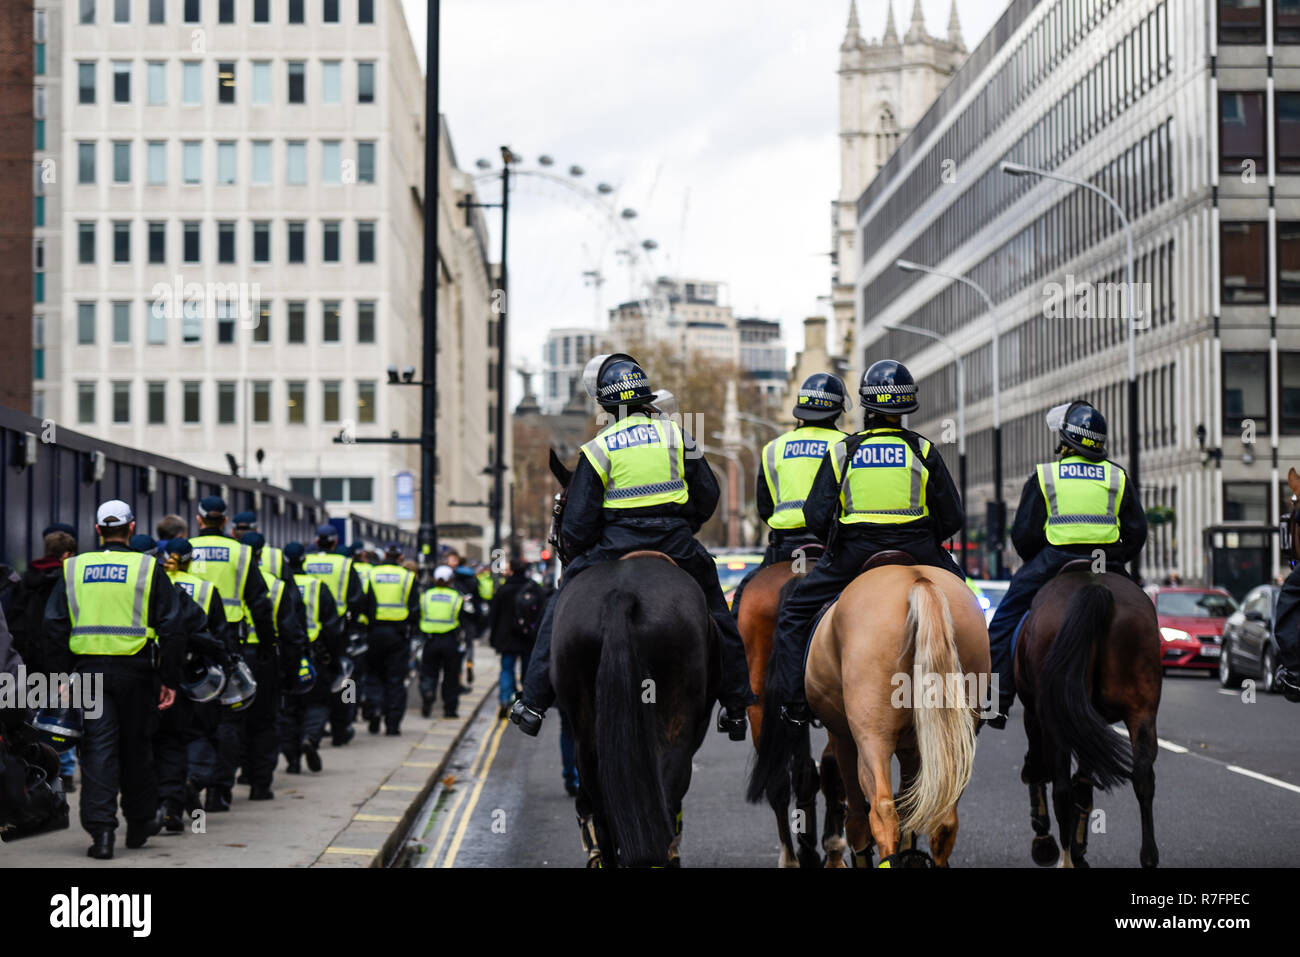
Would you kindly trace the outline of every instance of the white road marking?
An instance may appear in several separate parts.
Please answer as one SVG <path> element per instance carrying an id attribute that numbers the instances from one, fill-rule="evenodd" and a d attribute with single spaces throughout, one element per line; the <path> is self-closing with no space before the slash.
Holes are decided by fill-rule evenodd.
<path id="1" fill-rule="evenodd" d="M 1300 794 L 1300 786 L 1239 766 L 1225 763 L 1205 755 L 1195 754 L 1194 756 L 1225 767 L 1229 771 L 1285 789 Z M 1158 745 L 1173 753 L 1182 754 L 1192 753 L 1188 748 L 1166 740 L 1157 738 Z M 1128 736 L 1127 731 L 1124 727 L 1117 725 L 1111 725 L 1111 729 L 1121 736 Z"/>
<path id="2" fill-rule="evenodd" d="M 1188 748 L 1164 739 L 1157 738 L 1157 742 L 1159 746 L 1173 753 L 1183 754 L 1189 752 Z M 1116 733 L 1122 737 L 1129 738 L 1128 730 L 1124 727 L 1119 725 L 1110 725 L 1111 729 Z"/>
<path id="3" fill-rule="evenodd" d="M 1240 692 L 1235 690 L 1221 688 L 1217 689 L 1217 693 L 1228 696 L 1237 697 L 1239 696 Z"/>
<path id="4" fill-rule="evenodd" d="M 1226 765 L 1228 770 L 1296 793 L 1300 793 L 1300 786 L 1295 785 L 1236 765 Z"/>

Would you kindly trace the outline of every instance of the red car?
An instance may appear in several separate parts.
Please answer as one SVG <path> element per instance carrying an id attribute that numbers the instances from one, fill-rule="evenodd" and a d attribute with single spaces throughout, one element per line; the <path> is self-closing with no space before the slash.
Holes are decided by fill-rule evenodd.
<path id="1" fill-rule="evenodd" d="M 1218 667 L 1225 621 L 1237 608 L 1237 604 L 1228 592 L 1220 588 L 1174 587 L 1148 587 L 1147 592 L 1155 605 L 1162 639 L 1162 665 L 1168 669 L 1186 669 L 1214 672 Z"/>

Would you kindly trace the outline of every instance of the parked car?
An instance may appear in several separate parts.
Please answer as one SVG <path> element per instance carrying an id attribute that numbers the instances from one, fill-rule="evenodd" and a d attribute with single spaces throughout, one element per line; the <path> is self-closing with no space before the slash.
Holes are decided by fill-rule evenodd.
<path id="1" fill-rule="evenodd" d="M 1240 687 L 1243 678 L 1256 679 L 1262 691 L 1273 692 L 1276 688 L 1276 674 L 1281 662 L 1273 630 L 1273 626 L 1279 587 L 1271 584 L 1258 586 L 1247 593 L 1239 609 L 1228 618 L 1224 631 L 1218 674 L 1221 685 L 1226 688 Z"/>
<path id="2" fill-rule="evenodd" d="M 714 552 L 720 584 L 729 607 L 733 599 L 735 589 L 746 576 L 761 564 L 763 557 L 763 552 L 725 550 Z"/>
<path id="3" fill-rule="evenodd" d="M 990 622 L 998 606 L 1005 596 L 1010 584 L 1009 580 L 980 580 L 967 578 L 967 583 L 975 594 L 986 617 L 986 623 Z"/>
<path id="4" fill-rule="evenodd" d="M 1153 586 L 1145 589 L 1155 605 L 1162 639 L 1162 665 L 1167 669 L 1184 669 L 1215 674 L 1221 658 L 1221 642 L 1226 621 L 1237 609 L 1237 603 L 1225 589 L 1215 587 L 1169 586 Z"/>

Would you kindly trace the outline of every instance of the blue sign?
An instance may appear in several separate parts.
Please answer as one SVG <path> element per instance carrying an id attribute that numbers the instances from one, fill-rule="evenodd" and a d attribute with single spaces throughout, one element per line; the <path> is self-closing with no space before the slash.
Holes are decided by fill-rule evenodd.
<path id="1" fill-rule="evenodd" d="M 878 445 L 864 444 L 857 449 L 851 461 L 850 468 L 869 467 L 902 467 L 906 465 L 905 448 L 902 444 Z"/>
<path id="2" fill-rule="evenodd" d="M 658 431 L 651 425 L 638 425 L 616 432 L 606 437 L 607 450 L 613 451 L 650 444 L 660 444 L 661 440 Z"/>
<path id="3" fill-rule="evenodd" d="M 783 459 L 802 457 L 823 458 L 826 452 L 827 446 L 827 441 L 809 440 L 791 441 L 786 444 L 783 454 Z"/>
<path id="4" fill-rule="evenodd" d="M 396 504 L 396 520 L 413 520 L 415 516 L 414 481 L 413 474 L 407 470 L 397 474 L 395 478 Z"/>
<path id="5" fill-rule="evenodd" d="M 1089 465 L 1070 463 L 1060 464 L 1060 478 L 1065 479 L 1088 479 L 1104 481 L 1105 477 L 1104 467 L 1100 465 Z"/>
<path id="6" fill-rule="evenodd" d="M 83 575 L 83 582 L 115 582 L 126 583 L 128 570 L 126 565 L 93 564 L 85 567 Z"/>
<path id="7" fill-rule="evenodd" d="M 193 549 L 193 558 L 196 560 L 201 560 L 217 562 L 227 562 L 230 560 L 228 548 L 215 546 L 201 546 Z"/>

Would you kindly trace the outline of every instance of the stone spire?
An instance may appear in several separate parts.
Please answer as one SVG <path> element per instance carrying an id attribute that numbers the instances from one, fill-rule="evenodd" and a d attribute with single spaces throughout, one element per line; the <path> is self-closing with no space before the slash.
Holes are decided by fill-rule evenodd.
<path id="1" fill-rule="evenodd" d="M 948 41 L 960 50 L 965 50 L 958 14 L 956 0 L 952 0 L 950 10 L 950 15 L 948 25 Z"/>
<path id="2" fill-rule="evenodd" d="M 892 7 L 892 0 L 887 0 L 887 20 L 882 41 L 884 45 L 898 45 L 898 39 Z"/>
<path id="3" fill-rule="evenodd" d="M 913 6 L 909 28 L 904 38 L 904 42 L 909 43 L 921 42 L 927 37 L 923 12 L 921 6 L 921 0 L 913 0 Z"/>
<path id="4" fill-rule="evenodd" d="M 863 49 L 865 44 L 861 35 L 859 22 L 856 7 L 856 0 L 850 0 L 850 8 L 845 38 L 841 46 L 841 51 L 846 53 L 856 49 Z"/>

